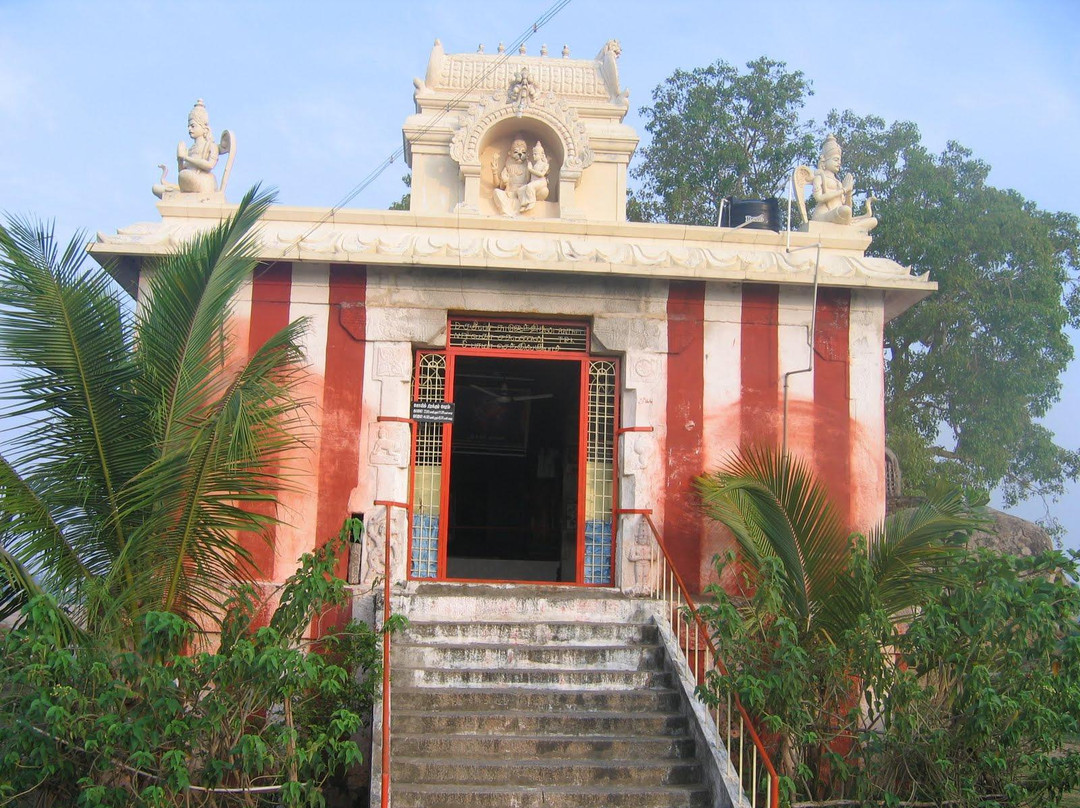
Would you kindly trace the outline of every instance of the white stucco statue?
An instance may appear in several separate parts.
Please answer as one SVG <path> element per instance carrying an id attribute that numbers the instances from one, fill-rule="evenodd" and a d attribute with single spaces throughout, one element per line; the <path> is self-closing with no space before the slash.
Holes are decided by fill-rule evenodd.
<path id="1" fill-rule="evenodd" d="M 532 158 L 528 164 L 529 181 L 521 192 L 521 210 L 526 211 L 532 209 L 536 202 L 543 202 L 548 198 L 549 189 L 547 176 L 550 168 L 542 142 L 537 141 L 532 151 Z"/>
<path id="2" fill-rule="evenodd" d="M 550 167 L 543 145 L 538 141 L 532 152 L 531 161 L 526 141 L 519 136 L 513 140 L 503 167 L 500 172 L 497 155 L 492 158 L 493 198 L 495 206 L 503 215 L 512 216 L 532 209 L 537 202 L 545 201 L 549 194 L 547 177 Z"/>
<path id="3" fill-rule="evenodd" d="M 190 146 L 181 141 L 177 148 L 177 165 L 178 173 L 177 184 L 165 182 L 167 167 L 159 164 L 162 171 L 161 182 L 153 186 L 152 192 L 160 198 L 177 194 L 191 194 L 201 198 L 206 198 L 219 192 L 218 186 L 213 171 L 221 154 L 229 154 L 221 182 L 220 193 L 224 194 L 235 153 L 235 137 L 227 130 L 223 132 L 221 142 L 215 143 L 209 124 L 208 114 L 202 99 L 198 99 L 188 116 L 188 134 L 192 141 Z"/>
<path id="4" fill-rule="evenodd" d="M 873 216 L 872 204 L 875 200 L 872 195 L 866 198 L 866 214 L 854 215 L 854 179 L 849 172 L 841 180 L 838 176 L 841 165 L 841 148 L 833 135 L 829 134 L 823 143 L 816 171 L 806 166 L 797 167 L 792 178 L 799 209 L 804 221 L 821 222 L 849 226 L 866 233 L 876 227 L 878 220 Z M 804 189 L 809 183 L 813 186 L 814 209 L 807 220 L 804 196 Z"/>

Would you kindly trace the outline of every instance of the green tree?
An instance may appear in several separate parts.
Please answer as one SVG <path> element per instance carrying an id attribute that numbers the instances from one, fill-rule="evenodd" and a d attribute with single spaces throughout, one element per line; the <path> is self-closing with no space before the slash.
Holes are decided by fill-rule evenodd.
<path id="1" fill-rule="evenodd" d="M 1080 326 L 1080 222 L 1074 214 L 1045 212 L 1015 191 L 995 188 L 987 182 L 990 167 L 954 142 L 938 155 L 927 151 L 914 124 L 897 122 L 887 127 L 880 118 L 831 113 L 825 125 L 844 144 L 844 162 L 863 186 L 874 189 L 882 216 L 869 252 L 893 259 L 938 282 L 940 290 L 886 326 L 887 374 L 887 425 L 890 444 L 899 456 L 907 480 L 917 488 L 940 475 L 966 486 L 1001 487 L 1009 504 L 1033 495 L 1059 496 L 1066 481 L 1080 476 L 1080 453 L 1056 445 L 1053 434 L 1039 422 L 1060 395 L 1060 376 L 1074 355 L 1064 326 Z"/>
<path id="2" fill-rule="evenodd" d="M 255 267 L 253 227 L 273 199 L 253 188 L 232 217 L 148 268 L 138 311 L 133 313 L 118 284 L 102 269 L 86 266 L 79 237 L 60 250 L 51 231 L 15 219 L 0 229 L 0 353 L 18 375 L 3 391 L 12 412 L 27 423 L 10 437 L 0 462 L 0 601 L 6 615 L 43 591 L 54 597 L 91 632 L 132 632 L 133 643 L 148 612 L 162 610 L 196 620 L 217 614 L 228 591 L 226 583 L 244 577 L 250 556 L 237 539 L 237 531 L 261 531 L 272 520 L 246 505 L 272 500 L 283 484 L 282 465 L 301 440 L 302 408 L 295 391 L 302 376 L 301 321 L 287 326 L 246 357 L 238 355 L 228 331 L 232 299 Z M 72 618 L 62 617 L 66 632 L 74 631 Z"/>
<path id="3" fill-rule="evenodd" d="M 0 801 L 6 804 L 19 793 L 57 805 L 165 807 L 170 806 L 323 806 L 320 790 L 360 761 L 360 750 L 352 737 L 371 705 L 381 666 L 380 635 L 365 624 L 353 624 L 318 641 L 315 654 L 304 636 L 313 616 L 347 601 L 345 586 L 332 572 L 348 531 L 344 529 L 336 541 L 301 559 L 300 569 L 283 585 L 278 605 L 267 626 L 255 627 L 263 604 L 249 584 L 233 584 L 218 645 L 213 651 L 184 651 L 200 639 L 201 628 L 169 612 L 150 611 L 138 616 L 138 640 L 128 650 L 85 634 L 74 644 L 59 639 L 61 613 L 49 596 L 37 595 L 24 607 L 22 622 L 0 641 Z"/>
<path id="4" fill-rule="evenodd" d="M 390 204 L 389 210 L 409 211 L 411 207 L 411 190 L 408 190 L 400 199 Z M 407 188 L 411 189 L 411 173 L 403 175 L 401 179 Z"/>
<path id="5" fill-rule="evenodd" d="M 630 174 L 641 182 L 628 205 L 630 219 L 701 225 L 716 225 L 719 200 L 725 196 L 752 197 L 774 197 L 782 187 L 793 166 L 813 152 L 812 123 L 799 120 L 799 115 L 812 90 L 801 71 L 788 71 L 785 64 L 763 57 L 747 63 L 745 73 L 723 61 L 689 71 L 678 70 L 652 92 L 653 105 L 641 108 L 650 141 L 638 151 L 639 162 Z"/>
<path id="6" fill-rule="evenodd" d="M 949 569 L 969 531 L 982 524 L 957 492 L 941 492 L 921 506 L 893 514 L 864 538 L 851 534 L 808 466 L 784 452 L 755 446 L 734 454 L 717 470 L 696 480 L 706 514 L 731 530 L 739 545 L 738 565 L 748 597 L 736 600 L 719 587 L 711 588 L 717 603 L 702 608 L 702 616 L 711 624 L 719 653 L 731 675 L 714 679 L 712 697 L 734 690 L 777 740 L 775 759 L 786 790 L 819 798 L 840 792 L 851 773 L 847 752 L 866 723 L 859 693 L 878 687 L 886 670 L 884 650 L 892 623 L 903 618 L 949 580 Z"/>
<path id="7" fill-rule="evenodd" d="M 900 458 L 906 486 L 918 491 L 938 477 L 989 490 L 1001 486 L 1008 504 L 1033 495 L 1056 498 L 1068 481 L 1080 479 L 1080 452 L 1056 444 L 1052 433 L 1039 422 L 1059 397 L 1061 374 L 1074 354 L 1064 327 L 1080 327 L 1080 223 L 1075 215 L 1045 211 L 1015 191 L 998 189 L 988 183 L 989 166 L 953 142 L 939 155 L 927 150 L 915 124 L 833 112 L 822 129 L 800 118 L 810 83 L 798 72 L 787 72 L 782 64 L 759 58 L 742 74 L 722 62 L 687 72 L 679 70 L 653 91 L 653 104 L 641 110 L 649 137 L 630 173 L 641 183 L 627 204 L 630 218 L 707 225 L 716 223 L 717 200 L 725 195 L 768 196 L 778 192 L 795 164 L 811 161 L 825 132 L 833 131 L 844 149 L 845 168 L 881 201 L 874 209 L 880 220 L 868 254 L 892 258 L 939 283 L 939 290 L 887 326 L 887 439 Z"/>
<path id="8" fill-rule="evenodd" d="M 953 582 L 923 604 L 904 632 L 893 635 L 892 645 L 904 665 L 890 667 L 887 687 L 878 694 L 883 732 L 866 732 L 862 743 L 870 776 L 863 793 L 871 798 L 913 798 L 926 802 L 970 808 L 987 805 L 1036 806 L 1057 805 L 1063 794 L 1080 786 L 1080 750 L 1064 746 L 1080 732 L 1080 591 L 1069 579 L 1076 580 L 1078 554 L 1049 553 L 1020 559 L 982 550 L 967 556 L 955 567 Z"/>

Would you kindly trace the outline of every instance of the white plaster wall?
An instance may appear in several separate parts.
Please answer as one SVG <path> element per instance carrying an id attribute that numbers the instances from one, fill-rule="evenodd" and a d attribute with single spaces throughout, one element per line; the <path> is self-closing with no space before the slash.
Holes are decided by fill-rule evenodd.
<path id="1" fill-rule="evenodd" d="M 784 373 L 808 368 L 813 353 L 808 341 L 812 317 L 813 295 L 811 288 L 781 286 L 779 290 L 778 315 L 779 399 L 782 403 Z M 814 372 L 806 372 L 790 376 L 788 391 L 788 449 L 809 462 L 813 462 L 814 444 L 814 420 L 812 412 L 814 397 Z"/>
<path id="2" fill-rule="evenodd" d="M 570 279 L 541 274 L 509 275 L 452 270 L 416 273 L 408 269 L 370 268 L 366 296 L 369 349 L 364 401 L 367 453 L 363 452 L 361 478 L 366 484 L 353 495 L 352 510 L 365 511 L 374 499 L 404 499 L 407 494 L 407 457 L 400 468 L 372 464 L 377 414 L 407 416 L 410 398 L 412 348 L 444 346 L 448 311 L 556 318 L 591 318 L 595 346 L 621 357 L 622 383 L 620 426 L 654 426 L 654 433 L 628 433 L 619 442 L 619 507 L 653 509 L 658 524 L 662 524 L 662 489 L 664 458 L 667 369 L 667 282 L 586 277 Z M 618 533 L 616 577 L 623 575 L 622 555 L 631 522 L 629 518 Z M 380 352 L 398 351 L 395 373 L 378 373 Z"/>
<path id="3" fill-rule="evenodd" d="M 309 437 L 310 449 L 301 453 L 289 470 L 294 474 L 292 490 L 286 490 L 279 497 L 278 514 L 282 522 L 276 529 L 274 579 L 280 583 L 295 571 L 300 555 L 311 550 L 322 537 L 312 535 L 317 516 L 318 496 L 318 471 L 321 446 L 319 431 L 323 422 L 322 401 L 325 373 L 325 353 L 329 316 L 329 265 L 325 263 L 293 264 L 289 311 L 290 321 L 308 317 L 308 325 L 302 339 L 302 345 L 308 365 L 308 377 L 301 388 L 301 396 L 313 402 L 308 410 L 313 432 Z"/>
<path id="4" fill-rule="evenodd" d="M 849 340 L 852 437 L 851 443 L 852 509 L 854 527 L 863 531 L 884 518 L 885 492 L 884 354 L 882 345 L 884 322 L 884 293 L 872 290 L 851 290 Z"/>

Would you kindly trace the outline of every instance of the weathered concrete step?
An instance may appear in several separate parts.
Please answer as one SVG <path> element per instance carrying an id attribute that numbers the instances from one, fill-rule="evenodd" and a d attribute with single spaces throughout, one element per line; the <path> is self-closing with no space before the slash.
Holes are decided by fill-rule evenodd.
<path id="1" fill-rule="evenodd" d="M 413 734 L 393 740 L 393 754 L 408 757 L 451 757 L 458 760 L 491 758 L 503 760 L 543 760 L 556 758 L 583 759 L 660 760 L 693 759 L 696 747 L 690 736 L 647 736 L 629 737 L 621 735 L 578 736 L 572 735 L 516 735 L 510 736 L 463 734 Z"/>
<path id="2" fill-rule="evenodd" d="M 645 689 L 610 691 L 594 690 L 585 691 L 517 688 L 411 688 L 399 687 L 392 691 L 393 709 L 461 712 L 471 710 L 518 710 L 544 712 L 554 712 L 563 710 L 644 712 L 669 710 L 674 711 L 681 709 L 679 694 L 673 689 Z"/>
<path id="3" fill-rule="evenodd" d="M 546 646 L 502 644 L 484 644 L 458 645 L 399 642 L 393 645 L 393 667 L 436 668 L 520 668 L 532 666 L 555 668 L 570 668 L 616 670 L 658 670 L 663 664 L 663 653 L 659 646 L 565 645 Z"/>
<path id="4" fill-rule="evenodd" d="M 688 721 L 684 715 L 667 712 L 565 712 L 561 713 L 531 712 L 482 711 L 434 713 L 394 709 L 391 729 L 395 743 L 414 734 L 480 734 L 493 735 L 516 734 L 591 737 L 612 735 L 637 736 L 675 735 L 686 732 Z"/>
<path id="5" fill-rule="evenodd" d="M 610 785 L 595 787 L 553 787 L 417 785 L 397 784 L 393 788 L 392 797 L 394 808 L 598 808 L 706 808 L 711 800 L 705 786 L 633 788 L 620 788 Z"/>
<path id="6" fill-rule="evenodd" d="M 548 687 L 572 690 L 595 689 L 617 690 L 621 689 L 668 688 L 672 686 L 671 676 L 667 672 L 656 670 L 580 670 L 557 668 L 504 668 L 428 669 L 393 665 L 394 685 L 405 687 Z"/>
<path id="7" fill-rule="evenodd" d="M 470 584 L 424 583 L 417 585 L 413 595 L 396 596 L 392 607 L 395 611 L 406 615 L 410 621 L 425 622 L 451 619 L 458 622 L 490 621 L 494 622 L 543 623 L 559 622 L 636 623 L 649 622 L 648 606 L 613 590 L 586 587 Z"/>
<path id="8" fill-rule="evenodd" d="M 408 757 L 395 755 L 392 764 L 392 781 L 397 783 L 511 785 L 599 786 L 603 784 L 640 787 L 695 784 L 701 781 L 701 767 L 696 761 L 563 759 L 531 760 L 508 760 Z"/>
<path id="9" fill-rule="evenodd" d="M 475 642 L 534 645 L 560 643 L 599 645 L 609 644 L 625 645 L 652 644 L 658 641 L 658 631 L 654 624 L 638 623 L 545 622 L 541 623 L 500 622 L 411 622 L 408 628 L 395 637 L 395 642 L 400 638 L 405 641 L 432 643 L 470 643 Z"/>

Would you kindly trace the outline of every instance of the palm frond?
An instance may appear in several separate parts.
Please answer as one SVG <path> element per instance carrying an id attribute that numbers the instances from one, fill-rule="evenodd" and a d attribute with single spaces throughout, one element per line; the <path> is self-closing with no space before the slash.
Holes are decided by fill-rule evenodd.
<path id="1" fill-rule="evenodd" d="M 113 280 L 102 270 L 84 266 L 84 252 L 78 236 L 60 252 L 51 229 L 14 219 L 0 229 L 0 286 L 6 305 L 0 309 L 0 352 L 18 375 L 4 386 L 4 398 L 15 403 L 9 413 L 26 419 L 26 425 L 10 442 L 9 459 L 23 469 L 35 469 L 38 494 L 84 511 L 101 526 L 100 536 L 116 553 L 123 544 L 125 525 L 114 517 L 120 506 L 120 489 L 149 459 L 138 435 L 145 420 L 131 393 L 136 370 L 131 360 L 131 327 Z"/>
<path id="2" fill-rule="evenodd" d="M 804 627 L 810 626 L 816 606 L 825 597 L 847 564 L 847 536 L 823 486 L 818 483 L 808 467 L 788 454 L 764 447 L 748 447 L 730 456 L 717 471 L 696 480 L 706 513 L 732 530 L 743 552 L 743 560 L 753 569 L 759 568 L 762 557 L 776 556 L 784 569 L 782 586 L 793 613 Z"/>
<path id="3" fill-rule="evenodd" d="M 149 270 L 148 305 L 141 313 L 138 327 L 139 339 L 137 359 L 144 374 L 145 395 L 158 404 L 153 420 L 155 433 L 163 446 L 168 447 L 185 424 L 197 420 L 196 415 L 219 390 L 228 347 L 225 343 L 232 300 L 255 266 L 254 251 L 257 240 L 252 229 L 273 201 L 273 193 L 260 193 L 257 186 L 246 193 L 233 216 L 206 233 L 200 235 Z"/>

